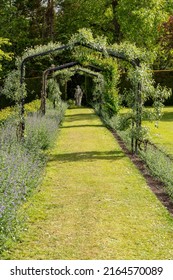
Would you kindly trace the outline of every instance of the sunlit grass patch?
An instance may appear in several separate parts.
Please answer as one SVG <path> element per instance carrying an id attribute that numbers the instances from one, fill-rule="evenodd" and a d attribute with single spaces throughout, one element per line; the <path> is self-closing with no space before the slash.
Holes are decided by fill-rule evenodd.
<path id="1" fill-rule="evenodd" d="M 173 137 L 173 107 L 165 107 L 163 110 L 163 115 L 161 119 L 156 126 L 154 122 L 152 123 L 145 121 L 144 123 L 150 130 L 151 140 L 163 150 L 168 154 L 172 155 L 173 157 L 173 147 L 172 143 Z"/>

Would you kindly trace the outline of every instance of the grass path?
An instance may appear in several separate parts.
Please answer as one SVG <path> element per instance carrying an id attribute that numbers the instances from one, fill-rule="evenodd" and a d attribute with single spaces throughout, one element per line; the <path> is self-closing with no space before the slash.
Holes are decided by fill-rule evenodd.
<path id="1" fill-rule="evenodd" d="M 24 207 L 28 217 L 27 230 L 21 234 L 20 242 L 13 243 L 10 250 L 4 254 L 4 258 L 9 259 L 105 259 L 173 259 L 173 220 L 165 209 L 150 190 L 145 181 L 134 166 L 121 150 L 110 132 L 103 126 L 101 122 L 91 109 L 81 109 L 68 110 L 55 147 L 51 152 L 44 180 L 38 191 L 31 197 Z"/>

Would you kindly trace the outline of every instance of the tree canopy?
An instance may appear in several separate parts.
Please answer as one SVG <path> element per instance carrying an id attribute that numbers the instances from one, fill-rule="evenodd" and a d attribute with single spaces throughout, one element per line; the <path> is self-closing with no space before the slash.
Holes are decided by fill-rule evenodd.
<path id="1" fill-rule="evenodd" d="M 172 12 L 171 9 L 171 0 L 153 0 L 149 1 L 143 0 L 100 0 L 96 1 L 88 0 L 26 0 L 23 1 L 19 0 L 2 0 L 0 6 L 0 36 L 9 38 L 12 43 L 13 52 L 18 54 L 26 48 L 34 45 L 46 43 L 50 41 L 60 41 L 63 43 L 68 41 L 72 34 L 76 33 L 79 28 L 90 28 L 94 35 L 103 35 L 107 37 L 109 43 L 114 43 L 125 39 L 136 44 L 140 47 L 142 46 L 152 48 L 158 41 L 160 35 L 162 23 L 167 21 Z"/>

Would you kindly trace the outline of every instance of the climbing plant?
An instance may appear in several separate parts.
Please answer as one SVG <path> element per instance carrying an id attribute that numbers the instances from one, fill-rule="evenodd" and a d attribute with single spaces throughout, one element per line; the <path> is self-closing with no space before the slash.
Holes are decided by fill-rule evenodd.
<path id="1" fill-rule="evenodd" d="M 105 37 L 98 37 L 94 39 L 89 31 L 83 28 L 80 35 L 81 36 L 77 35 L 73 37 L 73 44 L 75 44 L 75 41 L 81 40 L 81 44 L 88 44 L 94 48 L 94 50 L 79 46 L 75 50 L 73 54 L 75 58 L 85 65 L 91 64 L 97 66 L 101 71 L 104 78 L 104 94 L 102 94 L 102 99 L 100 99 L 102 103 L 101 105 L 103 110 L 107 112 L 111 116 L 118 112 L 119 108 L 118 101 L 118 85 L 120 76 L 118 67 L 117 60 L 109 56 L 107 50 L 108 46 Z M 99 51 L 102 50 L 102 53 Z"/>
<path id="2" fill-rule="evenodd" d="M 22 94 L 25 98 L 27 96 L 26 87 L 24 82 L 21 88 L 20 79 L 20 73 L 19 69 L 17 69 L 12 71 L 7 75 L 7 76 L 5 80 L 3 91 L 2 91 L 4 95 L 14 101 L 18 104 L 20 103 L 21 98 Z"/>
<path id="3" fill-rule="evenodd" d="M 119 73 L 115 69 L 120 70 L 125 69 L 128 73 L 128 79 L 130 80 L 132 87 L 128 92 L 126 92 L 125 98 L 129 107 L 131 108 L 131 114 L 127 118 L 127 122 L 123 119 L 122 121 L 124 125 L 120 126 L 127 129 L 128 125 L 127 124 L 131 125 L 132 150 L 137 153 L 139 143 L 146 138 L 146 129 L 142 125 L 142 118 L 145 112 L 146 117 L 146 112 L 144 109 L 145 101 L 152 98 L 153 102 L 154 114 L 151 114 L 156 118 L 154 119 L 159 119 L 161 116 L 161 109 L 163 105 L 164 100 L 170 95 L 170 90 L 163 88 L 159 85 L 156 87 L 152 78 L 150 66 L 155 58 L 155 53 L 150 53 L 143 49 L 138 48 L 133 44 L 126 42 L 119 44 L 115 44 L 111 46 L 107 46 L 107 44 L 104 38 L 99 39 L 98 36 L 95 41 L 91 33 L 84 29 L 78 34 L 73 36 L 73 43 L 76 40 L 81 40 L 81 44 L 87 44 L 86 42 L 93 46 L 94 50 L 102 50 L 102 55 L 99 55 L 80 47 L 80 52 L 74 53 L 83 61 L 91 61 L 95 60 L 95 63 L 103 64 L 103 60 L 107 60 L 108 66 L 102 65 L 105 72 L 105 77 L 108 77 L 107 81 L 108 89 L 111 88 L 111 83 L 112 83 L 114 90 L 117 90 L 118 83 L 113 85 L 113 79 L 110 78 L 110 74 L 114 74 L 114 77 L 119 77 Z M 119 65 L 119 68 L 115 66 L 112 69 L 115 72 L 105 71 L 112 67 L 110 61 L 108 62 L 108 56 L 112 56 L 120 59 L 118 65 Z M 107 107 L 111 104 L 110 99 L 111 95 L 107 95 L 108 91 L 106 91 L 105 97 L 109 97 L 105 101 Z M 114 58 L 113 62 L 116 66 L 117 64 Z M 119 106 L 118 102 L 116 108 Z M 120 63 L 120 60 L 124 62 Z M 109 112 L 109 118 L 111 115 Z M 94 58 L 91 59 L 92 55 Z M 116 104 L 116 101 L 113 102 Z"/>
<path id="4" fill-rule="evenodd" d="M 77 66 L 75 66 L 70 69 L 65 69 L 57 71 L 53 74 L 54 78 L 58 76 L 58 80 L 62 83 L 60 84 L 64 84 L 71 79 L 72 76 L 77 72 L 80 74 L 90 76 L 93 78 L 94 87 L 93 88 L 93 97 L 92 102 L 100 102 L 100 100 L 102 100 L 104 93 L 104 78 L 103 74 L 93 71 L 86 67 L 83 67 L 79 65 Z M 85 87 L 85 91 L 87 90 Z"/>
<path id="5" fill-rule="evenodd" d="M 104 96 L 102 100 L 102 110 L 107 112 L 110 117 L 118 112 L 119 105 L 118 94 L 119 70 L 125 67 L 128 71 L 128 76 L 134 89 L 126 96 L 133 101 L 131 101 L 133 114 L 132 121 L 132 140 L 135 141 L 135 152 L 137 152 L 138 146 L 138 141 L 140 140 L 142 128 L 142 118 L 144 103 L 147 98 L 153 98 L 155 107 L 160 106 L 163 99 L 169 95 L 169 93 L 166 89 L 162 90 L 160 86 L 155 89 L 151 75 L 148 74 L 149 69 L 148 65 L 153 61 L 153 56 L 145 50 L 137 48 L 134 44 L 130 44 L 126 42 L 120 44 L 108 45 L 104 37 L 98 37 L 94 38 L 91 31 L 86 29 L 81 29 L 78 33 L 73 35 L 68 45 L 62 46 L 58 43 L 56 44 L 52 43 L 45 46 L 40 46 L 26 50 L 22 57 L 17 59 L 16 63 L 18 71 L 20 71 L 20 84 L 21 82 L 20 90 L 16 93 L 20 96 L 23 106 L 24 96 L 25 96 L 23 92 L 24 68 L 26 62 L 30 59 L 44 56 L 69 49 L 69 50 L 73 51 L 73 56 L 81 63 L 85 65 L 91 63 L 100 67 L 104 77 Z M 117 58 L 120 61 L 124 61 L 123 66 L 117 62 Z M 23 108 L 20 113 L 23 115 Z M 131 98 L 129 98 L 129 94 L 131 94 Z M 24 122 L 22 127 L 24 130 Z"/>
<path id="6" fill-rule="evenodd" d="M 142 120 L 146 118 L 151 121 L 155 121 L 156 125 L 161 118 L 162 114 L 162 110 L 164 102 L 171 94 L 171 90 L 166 88 L 159 85 L 155 85 L 155 83 L 152 77 L 152 72 L 150 68 L 145 63 L 141 63 L 140 67 L 137 67 L 134 72 L 134 69 L 129 69 L 128 74 L 127 72 L 127 77 L 130 81 L 133 87 L 129 90 L 125 90 L 123 98 L 130 110 L 129 110 L 127 114 L 123 115 L 118 121 L 116 127 L 119 130 L 128 130 L 132 141 L 132 150 L 134 150 L 134 141 L 138 143 L 135 144 L 135 150 L 137 152 L 139 143 L 143 143 L 148 141 L 149 133 L 148 129 L 142 125 Z M 144 106 L 149 99 L 152 104 L 152 108 L 153 109 L 149 110 Z M 139 89 L 140 93 L 138 96 L 134 93 Z M 131 127 L 130 131 L 129 129 L 130 125 Z"/>
<path id="7" fill-rule="evenodd" d="M 47 57 L 48 55 L 48 60 L 51 62 L 53 58 L 49 54 L 50 51 L 60 47 L 61 43 L 52 43 L 52 42 L 46 45 L 42 45 L 36 46 L 32 48 L 27 48 L 21 56 L 16 58 L 15 65 L 16 65 L 16 69 L 10 72 L 7 76 L 4 87 L 3 94 L 12 100 L 18 103 L 19 103 L 22 97 L 26 98 L 27 94 L 27 93 L 24 81 L 23 82 L 21 86 L 21 66 L 23 62 L 29 60 L 29 58 L 36 57 L 36 59 L 38 54 L 38 57 L 40 53 L 44 52 L 44 53 L 48 52 Z"/>
<path id="8" fill-rule="evenodd" d="M 47 90 L 48 92 L 48 98 L 53 104 L 54 109 L 57 105 L 60 105 L 61 101 L 61 94 L 63 93 L 61 93 L 59 85 L 57 81 L 55 80 L 57 79 L 52 78 L 48 80 Z"/>

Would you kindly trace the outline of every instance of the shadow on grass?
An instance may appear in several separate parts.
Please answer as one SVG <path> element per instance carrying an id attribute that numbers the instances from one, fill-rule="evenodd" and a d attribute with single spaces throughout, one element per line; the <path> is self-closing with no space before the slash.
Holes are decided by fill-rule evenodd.
<path id="1" fill-rule="evenodd" d="M 165 122 L 172 121 L 173 121 L 173 112 L 166 112 L 165 110 L 163 117 L 161 119 L 162 122 L 167 121 Z"/>
<path id="2" fill-rule="evenodd" d="M 120 159 L 126 156 L 120 151 L 107 151 L 103 152 L 93 151 L 91 152 L 84 152 L 70 153 L 54 155 L 50 156 L 49 161 L 56 161 L 69 162 L 82 161 L 86 161 L 103 160 L 110 160 L 112 161 Z"/>
<path id="3" fill-rule="evenodd" d="M 86 124 L 87 125 L 83 124 L 85 125 L 67 125 L 67 126 L 63 124 L 64 125 L 60 128 L 63 129 L 77 127 L 82 127 L 80 128 L 85 127 L 102 127 L 102 128 L 105 126 L 101 125 L 96 125 L 90 124 L 92 125 Z"/>
<path id="4" fill-rule="evenodd" d="M 70 122 L 76 121 L 91 120 L 99 118 L 92 112 L 88 112 L 90 113 L 82 113 L 84 114 L 77 113 L 72 115 L 70 114 L 65 115 L 65 121 Z"/>

